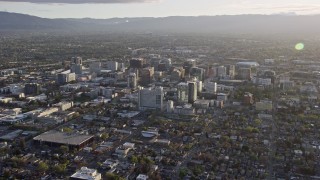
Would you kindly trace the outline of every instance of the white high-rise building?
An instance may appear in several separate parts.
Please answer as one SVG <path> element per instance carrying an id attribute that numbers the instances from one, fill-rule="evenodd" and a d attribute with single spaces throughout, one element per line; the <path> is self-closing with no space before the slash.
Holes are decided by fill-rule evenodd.
<path id="1" fill-rule="evenodd" d="M 174 104 L 172 100 L 168 100 L 170 101 L 167 101 L 167 108 L 166 108 L 168 113 L 172 113 L 174 110 Z"/>
<path id="2" fill-rule="evenodd" d="M 203 91 L 203 85 L 202 81 L 197 80 L 196 83 L 197 81 L 197 92 L 200 93 Z"/>
<path id="3" fill-rule="evenodd" d="M 141 88 L 139 91 L 139 109 L 141 110 L 154 109 L 163 110 L 163 104 L 164 94 L 163 87 L 157 87 L 153 88 Z"/>

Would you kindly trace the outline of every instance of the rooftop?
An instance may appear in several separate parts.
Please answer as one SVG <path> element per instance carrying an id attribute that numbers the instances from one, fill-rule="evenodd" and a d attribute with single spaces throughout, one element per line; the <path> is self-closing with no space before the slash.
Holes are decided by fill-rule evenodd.
<path id="1" fill-rule="evenodd" d="M 93 136 L 87 135 L 82 135 L 74 133 L 67 133 L 56 131 L 52 130 L 54 131 L 49 131 L 42 134 L 33 138 L 34 140 L 41 141 L 51 142 L 56 143 L 73 145 L 77 145 L 81 144 L 86 141 L 92 138 L 93 138 Z"/>
<path id="2" fill-rule="evenodd" d="M 90 169 L 86 167 L 82 167 L 81 169 L 71 176 L 71 178 L 79 179 L 92 180 L 100 180 L 101 178 L 101 174 L 97 172 L 98 171 L 94 169 Z"/>

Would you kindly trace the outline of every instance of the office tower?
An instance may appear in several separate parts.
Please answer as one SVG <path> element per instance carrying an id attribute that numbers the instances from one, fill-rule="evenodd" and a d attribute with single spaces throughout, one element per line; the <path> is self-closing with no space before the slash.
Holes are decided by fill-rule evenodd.
<path id="1" fill-rule="evenodd" d="M 160 60 L 160 56 L 152 56 L 150 60 L 150 64 L 153 68 L 154 67 L 155 70 L 158 71 L 158 67 L 160 63 L 161 59 Z"/>
<path id="2" fill-rule="evenodd" d="M 135 89 L 137 86 L 137 77 L 135 73 L 130 73 L 127 78 L 128 86 L 130 88 Z"/>
<path id="3" fill-rule="evenodd" d="M 217 91 L 217 83 L 215 82 L 206 82 L 204 85 L 206 92 L 211 93 L 216 93 Z"/>
<path id="4" fill-rule="evenodd" d="M 173 81 L 178 81 L 178 83 L 181 79 L 181 71 L 178 69 L 174 69 L 171 73 L 170 80 Z"/>
<path id="5" fill-rule="evenodd" d="M 196 77 L 197 79 L 202 81 L 203 79 L 204 81 L 205 70 L 203 68 L 193 67 L 192 69 L 191 67 L 190 74 L 192 77 Z"/>
<path id="6" fill-rule="evenodd" d="M 159 81 L 160 81 L 163 76 L 163 72 L 159 71 L 156 71 L 154 74 L 154 80 L 158 82 Z"/>
<path id="7" fill-rule="evenodd" d="M 163 102 L 164 94 L 163 87 L 157 87 L 153 88 L 141 88 L 139 91 L 139 96 L 138 94 L 139 102 L 139 108 L 140 110 L 155 109 L 162 110 L 163 108 Z"/>
<path id="8" fill-rule="evenodd" d="M 71 73 L 79 74 L 82 74 L 82 68 L 83 70 L 82 63 L 82 58 L 80 57 L 72 57 L 71 60 L 71 69 L 70 67 Z"/>
<path id="9" fill-rule="evenodd" d="M 179 68 L 174 68 L 171 73 L 170 76 L 170 81 L 181 81 L 181 79 L 183 79 L 185 75 L 185 70 L 181 67 Z"/>
<path id="10" fill-rule="evenodd" d="M 36 83 L 28 83 L 30 84 L 25 84 L 24 91 L 26 95 L 36 95 L 40 93 L 41 85 Z"/>
<path id="11" fill-rule="evenodd" d="M 108 61 L 107 63 L 106 61 L 107 68 L 108 70 L 115 71 L 119 70 L 119 66 L 118 62 L 114 61 Z"/>
<path id="12" fill-rule="evenodd" d="M 167 103 L 167 108 L 166 108 L 168 113 L 172 113 L 174 110 L 174 102 L 172 100 L 168 100 Z"/>
<path id="13" fill-rule="evenodd" d="M 252 75 L 251 74 L 251 68 L 240 68 L 238 74 L 239 78 L 243 80 L 250 80 Z"/>
<path id="14" fill-rule="evenodd" d="M 213 78 L 217 76 L 217 67 L 209 67 L 207 73 L 207 75 L 209 78 Z"/>
<path id="15" fill-rule="evenodd" d="M 218 77 L 222 78 L 226 76 L 227 74 L 227 70 L 225 66 L 219 66 L 217 69 L 217 73 Z"/>
<path id="16" fill-rule="evenodd" d="M 188 84 L 184 82 L 182 82 L 178 84 L 177 87 L 177 94 L 178 102 L 181 103 L 187 103 L 188 101 Z"/>
<path id="17" fill-rule="evenodd" d="M 188 74 L 190 74 L 191 68 L 196 67 L 196 60 L 192 59 L 188 59 L 184 64 L 183 68 L 185 69 L 185 73 Z"/>
<path id="18" fill-rule="evenodd" d="M 71 72 L 77 74 L 82 74 L 82 65 L 74 64 L 72 65 L 71 66 Z"/>
<path id="19" fill-rule="evenodd" d="M 124 72 L 126 68 L 124 63 L 118 63 L 118 70 Z"/>
<path id="20" fill-rule="evenodd" d="M 82 65 L 82 61 L 83 61 L 81 57 L 72 57 L 71 60 L 71 64 L 73 64 Z"/>
<path id="21" fill-rule="evenodd" d="M 197 83 L 195 82 L 188 82 L 188 103 L 193 103 L 196 99 L 197 101 Z"/>
<path id="22" fill-rule="evenodd" d="M 144 64 L 145 64 L 145 60 L 141 58 L 134 58 L 130 60 L 130 68 L 143 68 Z"/>
<path id="23" fill-rule="evenodd" d="M 235 73 L 235 66 L 233 65 L 226 65 L 226 74 L 231 78 L 229 79 L 234 79 Z"/>
<path id="24" fill-rule="evenodd" d="M 146 86 L 150 84 L 150 82 L 151 84 L 154 76 L 154 69 L 153 67 L 149 67 L 147 68 L 143 68 L 141 71 L 141 85 Z"/>
<path id="25" fill-rule="evenodd" d="M 101 70 L 101 62 L 92 62 L 92 64 L 91 62 L 89 66 L 90 70 L 90 73 L 93 73 L 100 74 Z"/>
<path id="26" fill-rule="evenodd" d="M 170 58 L 163 58 L 165 59 L 161 59 L 159 66 L 162 68 L 160 69 L 158 70 L 160 71 L 165 71 L 169 70 L 170 66 L 171 68 L 172 62 Z"/>
<path id="27" fill-rule="evenodd" d="M 74 81 L 76 80 L 76 76 L 75 73 L 71 73 L 71 71 L 69 70 L 67 71 L 62 72 L 58 74 L 57 75 L 57 83 L 60 84 L 64 84 L 69 82 Z"/>
<path id="28" fill-rule="evenodd" d="M 197 80 L 195 81 L 197 84 L 197 92 L 200 93 L 203 91 L 203 85 L 202 81 Z"/>

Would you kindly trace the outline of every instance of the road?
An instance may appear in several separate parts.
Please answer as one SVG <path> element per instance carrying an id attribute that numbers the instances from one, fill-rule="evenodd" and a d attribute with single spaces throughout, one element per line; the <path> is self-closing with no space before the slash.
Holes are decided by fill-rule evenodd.
<path id="1" fill-rule="evenodd" d="M 276 119 L 277 104 L 278 94 L 276 88 L 275 88 L 277 84 L 277 79 L 274 83 L 273 87 L 272 100 L 273 104 L 272 115 L 272 120 L 270 121 L 271 125 L 271 132 L 269 138 L 269 146 L 268 161 L 269 159 L 268 166 L 268 172 L 269 176 L 268 179 L 271 180 L 275 178 L 274 175 L 273 167 L 274 163 L 274 159 L 273 158 L 276 151 L 276 146 L 275 142 L 276 142 L 275 136 L 277 132 Z"/>

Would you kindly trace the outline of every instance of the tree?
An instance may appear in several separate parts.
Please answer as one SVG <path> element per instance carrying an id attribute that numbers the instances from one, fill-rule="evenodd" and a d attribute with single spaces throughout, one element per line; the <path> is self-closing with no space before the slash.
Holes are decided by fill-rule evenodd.
<path id="1" fill-rule="evenodd" d="M 11 173 L 9 169 L 5 169 L 3 172 L 3 176 L 5 179 L 9 179 L 9 178 L 11 175 Z"/>
<path id="2" fill-rule="evenodd" d="M 66 172 L 67 164 L 57 164 L 59 165 L 55 165 L 53 168 L 54 171 L 59 174 L 62 174 Z"/>
<path id="3" fill-rule="evenodd" d="M 257 126 L 261 125 L 262 121 L 263 120 L 257 119 L 254 120 L 255 125 L 257 125 Z"/>
<path id="4" fill-rule="evenodd" d="M 0 156 L 4 156 L 8 154 L 9 150 L 8 148 L 0 148 Z"/>
<path id="5" fill-rule="evenodd" d="M 69 151 L 69 147 L 64 145 L 60 146 L 60 152 L 64 154 L 65 153 Z"/>
<path id="6" fill-rule="evenodd" d="M 131 160 L 130 158 L 131 163 L 138 163 L 139 161 L 137 157 L 138 156 L 133 156 L 135 155 L 131 156 Z"/>
<path id="7" fill-rule="evenodd" d="M 101 138 L 102 140 L 106 140 L 109 136 L 107 133 L 103 133 L 101 136 Z"/>
<path id="8" fill-rule="evenodd" d="M 38 171 L 42 173 L 47 171 L 49 168 L 48 164 L 44 162 L 40 162 L 37 168 Z"/>
<path id="9" fill-rule="evenodd" d="M 179 170 L 179 177 L 182 179 L 187 175 L 188 171 L 186 168 L 183 168 Z"/>
<path id="10" fill-rule="evenodd" d="M 203 171 L 204 170 L 202 166 L 198 165 L 194 167 L 193 172 L 196 176 L 200 175 Z"/>
<path id="11" fill-rule="evenodd" d="M 106 175 L 106 179 L 111 180 L 123 180 L 125 179 L 115 174 L 107 172 Z"/>
<path id="12" fill-rule="evenodd" d="M 21 149 L 25 149 L 26 145 L 25 139 L 23 138 L 21 138 L 19 142 L 19 145 Z"/>
<path id="13" fill-rule="evenodd" d="M 150 179 L 155 180 L 161 180 L 162 179 L 159 173 L 160 172 L 156 172 L 152 173 L 149 177 Z"/>
<path id="14" fill-rule="evenodd" d="M 72 129 L 68 127 L 64 127 L 62 130 L 64 131 L 62 132 L 71 133 L 73 130 Z"/>

